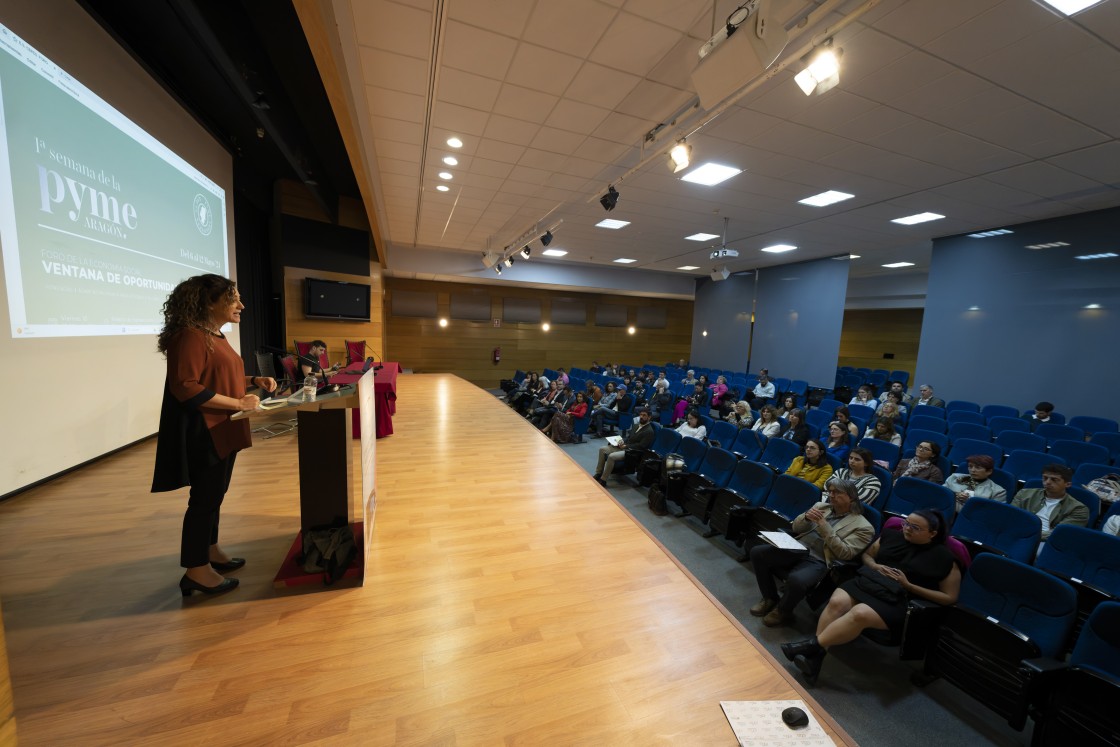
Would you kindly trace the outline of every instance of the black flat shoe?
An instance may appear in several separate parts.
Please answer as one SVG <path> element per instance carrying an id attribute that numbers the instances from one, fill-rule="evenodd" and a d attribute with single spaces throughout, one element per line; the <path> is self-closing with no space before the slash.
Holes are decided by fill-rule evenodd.
<path id="1" fill-rule="evenodd" d="M 179 586 L 183 597 L 188 597 L 196 590 L 205 594 L 218 594 L 230 591 L 237 587 L 239 583 L 238 579 L 224 579 L 221 583 L 216 586 L 212 587 L 205 586 L 184 575 L 179 582 Z"/>
<path id="2" fill-rule="evenodd" d="M 793 661 L 794 665 L 801 671 L 808 685 L 815 685 L 818 679 L 827 652 L 822 648 L 819 652 L 797 655 Z"/>
<path id="3" fill-rule="evenodd" d="M 233 558 L 228 562 L 211 561 L 210 564 L 213 569 L 220 572 L 227 572 L 237 570 L 241 568 L 246 564 L 246 560 L 243 558 Z"/>
<path id="4" fill-rule="evenodd" d="M 781 649 L 786 658 L 792 663 L 798 655 L 812 654 L 823 650 L 819 645 L 816 638 L 813 637 L 805 640 L 782 644 Z"/>

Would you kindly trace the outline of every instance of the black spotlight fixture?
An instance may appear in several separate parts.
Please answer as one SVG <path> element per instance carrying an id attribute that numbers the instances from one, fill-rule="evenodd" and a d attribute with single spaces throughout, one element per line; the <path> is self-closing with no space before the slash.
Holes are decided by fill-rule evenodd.
<path id="1" fill-rule="evenodd" d="M 512 266 L 514 262 L 514 258 L 512 256 L 508 256 L 510 257 L 505 258 L 504 263 L 507 268 Z"/>
<path id="2" fill-rule="evenodd" d="M 498 276 L 502 275 L 502 270 L 501 263 L 496 263 L 493 268 Z"/>
<path id="3" fill-rule="evenodd" d="M 531 249 L 529 245 L 525 245 L 520 252 L 520 255 L 525 259 L 529 259 L 531 254 Z"/>
<path id="4" fill-rule="evenodd" d="M 614 209 L 619 198 L 619 194 L 613 185 L 608 187 L 608 192 L 600 198 L 600 203 L 607 212 Z"/>
<path id="5" fill-rule="evenodd" d="M 552 242 L 553 238 L 551 231 L 547 231 L 540 239 L 542 245 L 546 247 Z"/>

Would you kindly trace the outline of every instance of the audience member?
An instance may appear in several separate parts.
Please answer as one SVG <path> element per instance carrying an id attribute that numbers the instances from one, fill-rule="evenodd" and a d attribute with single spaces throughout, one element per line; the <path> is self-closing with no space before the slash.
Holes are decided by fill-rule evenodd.
<path id="1" fill-rule="evenodd" d="M 895 424 L 893 419 L 889 416 L 877 417 L 874 424 L 869 426 L 865 432 L 863 437 L 887 441 L 897 446 L 901 446 L 903 442 L 902 436 L 895 431 Z"/>
<path id="2" fill-rule="evenodd" d="M 945 479 L 940 468 L 936 465 L 936 460 L 940 455 L 940 446 L 937 442 L 923 441 L 916 446 L 915 454 L 912 458 L 901 460 L 896 467 L 893 475 L 896 480 L 901 477 L 912 477 L 937 483 L 943 485 Z"/>
<path id="3" fill-rule="evenodd" d="M 593 476 L 596 481 L 605 486 L 616 464 L 624 459 L 627 451 L 644 452 L 652 446 L 655 436 L 655 432 L 650 420 L 650 412 L 643 408 L 638 411 L 638 417 L 634 420 L 630 430 L 623 435 L 621 446 L 606 445 L 600 448 L 596 470 Z"/>
<path id="4" fill-rule="evenodd" d="M 788 413 L 797 407 L 796 402 L 796 396 L 792 394 L 788 394 L 782 398 L 780 405 L 776 410 L 776 414 L 780 417 L 788 417 Z"/>
<path id="5" fill-rule="evenodd" d="M 674 416 L 673 420 L 674 424 L 678 423 L 684 419 L 686 410 L 695 409 L 699 411 L 708 411 L 708 400 L 709 392 L 699 381 L 694 385 L 693 392 L 686 398 L 682 399 L 677 402 L 674 408 Z"/>
<path id="6" fill-rule="evenodd" d="M 811 483 L 822 490 L 825 483 L 833 474 L 833 468 L 824 453 L 824 449 L 820 441 L 810 438 L 804 446 L 804 454 L 793 459 L 785 474 L 799 478 Z"/>
<path id="7" fill-rule="evenodd" d="M 987 455 L 973 455 L 966 459 L 968 474 L 958 473 L 952 475 L 945 481 L 944 486 L 952 490 L 956 498 L 956 512 L 960 511 L 965 502 L 974 497 L 985 498 L 1002 502 L 1006 502 L 1007 494 L 1006 489 L 990 478 L 994 469 L 994 461 L 992 457 Z"/>
<path id="8" fill-rule="evenodd" d="M 826 490 L 837 481 L 847 481 L 854 484 L 859 501 L 868 505 L 872 505 L 881 493 L 882 485 L 880 480 L 871 470 L 874 459 L 870 451 L 861 447 L 854 447 L 849 453 L 846 467 L 839 467 L 825 483 Z"/>
<path id="9" fill-rule="evenodd" d="M 606 434 L 603 426 L 618 424 L 620 413 L 630 413 L 634 408 L 634 398 L 629 394 L 625 385 L 619 385 L 616 390 L 617 395 L 611 406 L 605 408 L 601 406 L 593 412 L 590 428 L 594 430 L 594 437 L 603 438 Z"/>
<path id="10" fill-rule="evenodd" d="M 574 400 L 565 411 L 556 413 L 551 420 L 543 429 L 544 433 L 549 434 L 555 443 L 567 443 L 573 439 L 574 421 L 586 417 L 588 410 L 588 402 L 583 392 L 576 392 Z"/>
<path id="11" fill-rule="evenodd" d="M 826 447 L 826 452 L 836 458 L 840 464 L 844 464 L 847 460 L 851 447 L 851 440 L 849 432 L 841 423 L 834 421 L 829 424 L 828 431 L 829 434 Z"/>
<path id="12" fill-rule="evenodd" d="M 854 440 L 859 437 L 859 428 L 856 423 L 852 422 L 850 418 L 850 412 L 846 406 L 839 406 L 834 411 L 834 422 L 837 422 L 848 431 L 850 438 Z"/>
<path id="13" fill-rule="evenodd" d="M 651 418 L 656 422 L 660 417 L 661 412 L 670 411 L 674 404 L 673 397 L 668 391 L 668 382 L 663 380 L 659 380 L 655 387 L 654 393 L 648 399 L 647 405 L 651 413 Z"/>
<path id="14" fill-rule="evenodd" d="M 897 393 L 899 400 L 899 404 L 908 405 L 912 399 L 905 391 L 902 381 L 891 381 L 888 389 L 881 393 L 878 400 L 882 403 L 886 402 L 890 393 Z"/>
<path id="15" fill-rule="evenodd" d="M 774 406 L 767 404 L 762 406 L 759 417 L 753 424 L 752 429 L 758 432 L 762 435 L 768 438 L 779 435 L 781 428 L 781 423 L 776 416 Z"/>
<path id="16" fill-rule="evenodd" d="M 942 605 L 955 604 L 959 594 L 961 574 L 951 551 L 945 546 L 946 522 L 937 511 L 922 509 L 912 513 L 904 520 L 902 530 L 884 529 L 880 537 L 862 555 L 863 564 L 858 575 L 835 591 L 818 621 L 816 636 L 805 640 L 782 645 L 783 654 L 804 674 L 809 684 L 815 684 L 827 652 L 831 647 L 853 641 L 865 628 L 889 630 L 896 635 L 901 632 L 910 598 L 920 598 Z"/>
<path id="17" fill-rule="evenodd" d="M 1020 490 L 1013 498 L 1012 504 L 1038 515 L 1042 522 L 1042 543 L 1047 540 L 1054 527 L 1064 523 L 1079 526 L 1088 526 L 1089 510 L 1082 502 L 1067 493 L 1072 483 L 1073 470 L 1063 464 L 1053 463 L 1045 466 L 1042 472 L 1042 488 Z"/>
<path id="18" fill-rule="evenodd" d="M 569 386 L 570 380 L 568 375 L 563 367 L 557 368 L 558 377 L 561 387 L 565 387 Z"/>
<path id="19" fill-rule="evenodd" d="M 945 404 L 944 400 L 933 396 L 933 388 L 927 384 L 922 384 L 919 388 L 919 397 L 912 400 L 912 407 L 920 405 L 945 408 Z"/>
<path id="20" fill-rule="evenodd" d="M 879 403 L 874 397 L 870 386 L 865 384 L 859 387 L 854 397 L 850 400 L 849 405 L 862 405 L 877 408 Z"/>
<path id="21" fill-rule="evenodd" d="M 751 405 L 756 409 L 760 409 L 772 399 L 776 397 L 775 385 L 771 382 L 765 369 L 760 373 L 759 380 L 753 390 L 754 398 Z"/>
<path id="22" fill-rule="evenodd" d="M 880 405 L 876 413 L 876 418 L 886 418 L 892 421 L 896 421 L 900 419 L 901 415 L 898 404 L 893 400 L 889 400 Z"/>
<path id="23" fill-rule="evenodd" d="M 811 436 L 808 425 L 804 421 L 804 412 L 798 408 L 793 408 L 787 415 L 788 425 L 785 430 L 778 434 L 780 438 L 793 441 L 803 448 Z"/>
<path id="24" fill-rule="evenodd" d="M 1107 534 L 1115 536 L 1120 536 L 1120 514 L 1115 514 L 1108 518 L 1102 527 L 1102 531 Z"/>
<path id="25" fill-rule="evenodd" d="M 876 414 L 880 416 L 886 415 L 890 410 L 890 406 L 893 405 L 893 411 L 901 415 L 906 415 L 908 407 L 904 404 L 902 395 L 896 392 L 892 391 L 887 393 L 887 400 L 879 408 Z"/>
<path id="26" fill-rule="evenodd" d="M 665 371 L 659 371 L 656 378 L 653 383 L 654 388 L 662 387 L 667 390 L 672 386 L 666 377 Z"/>
<path id="27" fill-rule="evenodd" d="M 685 385 L 690 387 L 695 385 L 698 381 L 695 375 L 695 371 L 690 369 L 687 372 L 681 383 Z"/>
<path id="28" fill-rule="evenodd" d="M 726 420 L 734 425 L 738 428 L 750 427 L 753 421 L 753 415 L 747 402 L 743 400 L 736 402 L 730 413 L 726 416 Z"/>
<path id="29" fill-rule="evenodd" d="M 1020 417 L 1029 424 L 1030 432 L 1034 432 L 1038 426 L 1044 423 L 1052 422 L 1051 417 L 1055 407 L 1052 403 L 1045 401 L 1041 401 L 1036 404 L 1033 412 L 1025 413 Z"/>
<path id="30" fill-rule="evenodd" d="M 706 439 L 707 433 L 706 426 L 702 424 L 699 413 L 695 410 L 689 410 L 686 416 L 685 422 L 681 423 L 675 430 L 683 437 L 691 437 L 702 441 Z"/>
<path id="31" fill-rule="evenodd" d="M 852 483 L 840 480 L 831 483 L 827 500 L 817 504 L 793 520 L 791 529 L 796 539 L 807 549 L 807 553 L 782 549 L 769 544 L 761 544 L 751 549 L 750 556 L 762 599 L 749 610 L 751 615 L 763 617 L 763 624 L 771 627 L 784 624 L 789 620 L 797 604 L 825 577 L 833 560 L 851 560 L 866 548 L 874 536 L 874 528 L 862 515 L 862 507 Z M 779 594 L 777 579 L 779 574 L 785 577 L 785 594 Z"/>
<path id="32" fill-rule="evenodd" d="M 562 386 L 557 382 L 552 382 L 556 392 L 551 398 L 532 411 L 530 421 L 541 430 L 550 423 L 556 413 L 564 411 L 572 399 L 572 392 L 569 386 Z"/>
<path id="33" fill-rule="evenodd" d="M 717 377 L 716 383 L 709 385 L 708 389 L 711 391 L 710 408 L 718 408 L 720 405 L 721 398 L 728 390 L 726 379 L 722 374 Z"/>

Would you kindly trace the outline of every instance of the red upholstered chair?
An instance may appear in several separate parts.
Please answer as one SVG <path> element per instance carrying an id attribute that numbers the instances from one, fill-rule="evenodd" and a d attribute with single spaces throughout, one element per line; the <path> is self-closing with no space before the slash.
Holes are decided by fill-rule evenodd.
<path id="1" fill-rule="evenodd" d="M 297 371 L 296 358 L 292 355 L 286 355 L 280 359 L 283 371 L 284 378 L 278 388 L 275 396 L 279 396 L 286 390 L 290 391 L 294 393 L 298 387 L 302 386 L 302 380 Z"/>
<path id="2" fill-rule="evenodd" d="M 366 357 L 366 348 L 367 346 L 365 341 L 353 341 L 345 340 L 344 343 L 346 351 L 348 364 L 364 361 Z"/>

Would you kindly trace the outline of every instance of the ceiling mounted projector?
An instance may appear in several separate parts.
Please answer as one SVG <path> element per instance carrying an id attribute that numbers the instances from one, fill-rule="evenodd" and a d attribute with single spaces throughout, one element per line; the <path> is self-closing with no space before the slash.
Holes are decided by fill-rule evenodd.
<path id="1" fill-rule="evenodd" d="M 712 251 L 710 255 L 710 259 L 715 260 L 725 258 L 737 258 L 739 255 L 738 251 L 734 249 L 721 248 L 717 250 Z"/>

